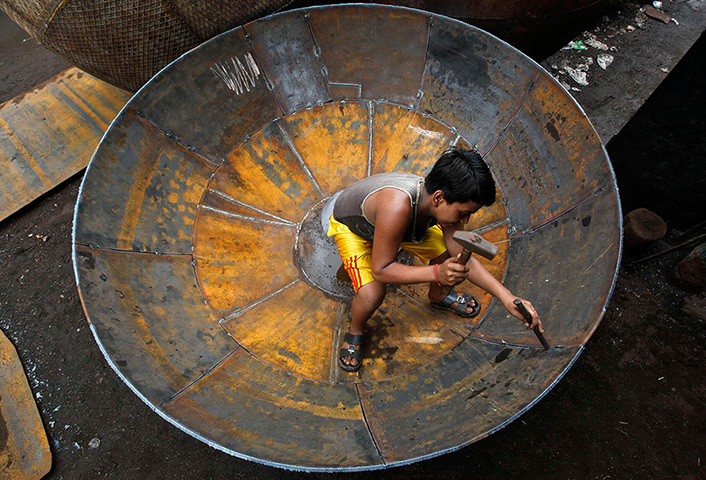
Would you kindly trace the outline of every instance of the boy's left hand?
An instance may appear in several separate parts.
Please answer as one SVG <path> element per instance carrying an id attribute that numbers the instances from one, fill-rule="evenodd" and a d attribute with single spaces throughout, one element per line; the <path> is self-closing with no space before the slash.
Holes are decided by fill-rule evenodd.
<path id="1" fill-rule="evenodd" d="M 544 333 L 541 321 L 533 305 L 527 300 L 513 296 L 512 297 L 504 301 L 503 304 L 510 314 L 522 321 L 523 324 L 528 328 L 539 327 L 539 332 Z M 513 302 L 516 299 L 520 299 L 531 316 L 532 318 L 532 322 L 529 326 L 524 318 Z"/>

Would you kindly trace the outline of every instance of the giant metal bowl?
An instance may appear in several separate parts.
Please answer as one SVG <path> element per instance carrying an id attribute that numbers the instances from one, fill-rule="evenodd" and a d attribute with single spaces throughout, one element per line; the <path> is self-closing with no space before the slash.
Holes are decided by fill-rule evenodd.
<path id="1" fill-rule="evenodd" d="M 621 253 L 621 217 L 615 181 L 604 147 L 579 105 L 548 73 L 520 52 L 479 29 L 448 18 L 416 10 L 372 5 L 348 5 L 297 10 L 261 19 L 218 36 L 170 64 L 133 97 L 105 135 L 87 170 L 76 210 L 74 248 L 78 287 L 92 330 L 109 363 L 134 392 L 171 424 L 225 452 L 271 465 L 303 470 L 364 470 L 404 464 L 453 450 L 485 437 L 515 419 L 541 398 L 572 365 L 602 318 L 612 290 Z M 498 245 L 500 254 L 485 266 L 515 293 L 531 300 L 542 316 L 552 350 L 543 351 L 534 336 L 489 296 L 470 284 L 461 287 L 481 300 L 482 314 L 470 321 L 429 308 L 424 285 L 390 286 L 384 303 L 369 323 L 363 368 L 356 374 L 343 373 L 336 365 L 336 355 L 349 324 L 351 291 L 332 242 L 324 234 L 322 211 L 328 198 L 356 180 L 377 172 L 398 171 L 424 174 L 449 145 L 473 147 L 483 154 L 497 181 L 499 202 L 473 216 L 470 227 Z"/>

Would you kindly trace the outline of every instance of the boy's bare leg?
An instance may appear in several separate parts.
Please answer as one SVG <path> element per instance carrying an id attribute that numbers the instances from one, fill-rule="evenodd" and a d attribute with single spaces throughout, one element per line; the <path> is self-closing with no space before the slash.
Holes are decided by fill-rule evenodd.
<path id="1" fill-rule="evenodd" d="M 386 293 L 386 284 L 376 281 L 374 281 L 362 286 L 356 294 L 352 302 L 352 321 L 350 329 L 350 333 L 356 335 L 363 335 L 365 331 L 365 326 L 367 322 L 383 301 Z M 349 357 L 343 357 L 342 362 L 348 365 L 356 366 L 359 360 Z M 348 343 L 344 341 L 343 348 L 348 348 Z M 356 349 L 360 349 L 359 345 Z"/>

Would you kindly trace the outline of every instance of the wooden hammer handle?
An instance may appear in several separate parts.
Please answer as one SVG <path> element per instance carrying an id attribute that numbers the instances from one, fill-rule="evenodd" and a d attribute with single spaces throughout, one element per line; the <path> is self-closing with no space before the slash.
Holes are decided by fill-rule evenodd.
<path id="1" fill-rule="evenodd" d="M 465 248 L 464 247 L 460 257 L 455 263 L 462 264 L 460 265 L 465 265 L 471 257 L 471 252 L 467 249 Z M 442 286 L 442 293 L 446 296 L 447 296 L 453 287 L 452 286 L 448 286 L 444 285 L 446 286 Z"/>

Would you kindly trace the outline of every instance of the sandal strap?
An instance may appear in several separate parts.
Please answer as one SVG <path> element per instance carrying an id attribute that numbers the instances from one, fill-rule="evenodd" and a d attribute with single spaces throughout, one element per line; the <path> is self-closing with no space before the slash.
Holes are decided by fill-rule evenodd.
<path id="1" fill-rule="evenodd" d="M 364 341 L 364 335 L 355 335 L 347 332 L 344 336 L 344 341 L 348 343 L 349 345 L 356 346 L 363 345 Z"/>
<path id="2" fill-rule="evenodd" d="M 455 301 L 460 305 L 466 303 L 466 299 L 463 295 L 459 295 L 455 290 L 451 290 L 448 294 L 439 304 L 443 307 L 450 307 Z"/>
<path id="3" fill-rule="evenodd" d="M 458 304 L 453 308 L 458 314 L 462 316 L 466 314 L 468 305 L 469 307 L 471 298 L 475 301 L 475 305 L 472 307 L 473 311 L 479 308 L 479 304 L 477 300 L 472 296 L 464 293 L 462 294 L 457 293 L 455 290 L 451 290 L 447 296 L 439 303 L 443 307 L 450 307 L 455 302 Z"/>
<path id="4" fill-rule="evenodd" d="M 341 348 L 339 351 L 339 359 L 342 359 L 344 357 L 350 357 L 357 360 L 362 361 L 362 349 L 354 349 L 352 345 L 347 348 Z"/>

